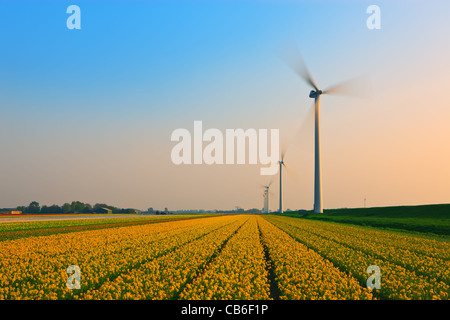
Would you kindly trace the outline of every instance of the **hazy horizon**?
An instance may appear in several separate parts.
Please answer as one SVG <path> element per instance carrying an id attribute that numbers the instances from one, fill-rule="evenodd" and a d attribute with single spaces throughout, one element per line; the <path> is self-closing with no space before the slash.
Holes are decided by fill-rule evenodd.
<path id="1" fill-rule="evenodd" d="M 171 160 L 171 133 L 178 128 L 193 130 L 194 120 L 201 120 L 205 129 L 279 129 L 282 147 L 288 146 L 286 161 L 295 175 L 284 171 L 284 209 L 313 209 L 313 123 L 304 126 L 300 135 L 295 134 L 307 116 L 312 102 L 308 96 L 310 88 L 282 62 L 278 54 L 287 43 L 295 42 L 300 48 L 310 71 L 321 88 L 359 76 L 368 79 L 371 95 L 364 98 L 324 96 L 321 102 L 321 141 L 324 209 L 363 207 L 365 198 L 368 207 L 449 203 L 450 177 L 450 98 L 447 94 L 450 74 L 449 1 L 376 1 L 381 9 L 381 30 L 369 30 L 366 25 L 368 1 L 317 2 L 300 1 L 164 2 L 118 2 L 78 1 L 81 11 L 81 30 L 68 30 L 66 24 L 68 2 L 0 2 L 0 39 L 4 49 L 0 51 L 0 151 L 0 208 L 14 207 L 35 201 L 47 205 L 78 201 L 92 204 L 103 203 L 125 208 L 170 210 L 256 208 L 263 207 L 263 185 L 273 179 L 270 210 L 278 209 L 278 176 L 260 176 L 260 165 L 174 165 Z"/>

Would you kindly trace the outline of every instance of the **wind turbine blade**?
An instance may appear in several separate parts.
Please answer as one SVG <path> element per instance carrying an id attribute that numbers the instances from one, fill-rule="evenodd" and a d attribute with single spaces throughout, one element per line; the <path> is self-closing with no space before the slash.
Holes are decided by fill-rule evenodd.
<path id="1" fill-rule="evenodd" d="M 281 148 L 280 159 L 281 160 L 283 160 L 284 156 L 286 152 L 287 147 L 285 143 L 282 142 L 281 145 L 280 150 Z"/>
<path id="2" fill-rule="evenodd" d="M 286 151 L 287 153 L 288 148 L 292 142 L 290 138 L 289 142 L 287 139 L 282 137 L 281 145 L 280 149 L 281 149 L 280 158 L 281 162 L 282 160 L 283 162 L 286 155 Z"/>
<path id="3" fill-rule="evenodd" d="M 308 134 L 313 134 L 314 116 L 314 101 L 307 110 L 307 113 L 300 124 L 297 128 L 294 134 L 289 140 L 282 143 L 281 150 L 281 160 L 283 161 L 286 156 L 286 152 L 291 148 L 292 144 L 297 145 L 297 146 L 306 141 Z"/>
<path id="4" fill-rule="evenodd" d="M 314 126 L 315 102 L 313 102 L 309 108 L 307 112 L 307 113 L 303 119 L 296 132 L 294 138 L 297 143 L 298 145 L 298 141 L 303 142 L 306 140 L 310 141 L 310 135 L 313 135 L 314 131 Z"/>
<path id="5" fill-rule="evenodd" d="M 311 86 L 316 90 L 319 90 L 317 85 L 310 73 L 302 56 L 300 51 L 296 45 L 291 45 L 293 46 L 289 50 L 291 53 L 288 57 L 285 53 L 281 58 L 289 67 L 307 83 Z"/>
<path id="6" fill-rule="evenodd" d="M 352 96 L 364 98 L 370 95 L 370 92 L 368 83 L 368 79 L 362 76 L 360 77 L 354 78 L 328 88 L 322 92 L 326 94 L 341 95 Z"/>
<path id="7" fill-rule="evenodd" d="M 297 171 L 295 171 L 289 164 L 288 166 L 285 162 L 284 166 L 289 177 L 293 178 L 295 181 L 299 181 L 300 176 Z"/>

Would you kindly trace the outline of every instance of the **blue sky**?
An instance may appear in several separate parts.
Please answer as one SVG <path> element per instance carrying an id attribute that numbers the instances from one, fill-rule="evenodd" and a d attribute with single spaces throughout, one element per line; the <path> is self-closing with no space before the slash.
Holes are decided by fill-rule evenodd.
<path id="1" fill-rule="evenodd" d="M 351 153 L 335 147 L 343 144 L 335 139 L 350 130 L 360 132 L 360 141 L 355 137 L 345 141 L 346 146 L 370 144 L 375 154 L 383 153 L 390 148 L 378 133 L 364 130 L 382 127 L 394 137 L 399 137 L 398 128 L 413 130 L 429 117 L 420 103 L 427 101 L 417 89 L 441 91 L 447 82 L 449 44 L 448 1 L 435 1 L 428 5 L 423 1 L 140 1 L 44 1 L 0 1 L 0 110 L 4 124 L 0 129 L 0 148 L 6 153 L 0 172 L 3 176 L 1 207 L 20 205 L 35 200 L 48 204 L 70 201 L 104 202 L 137 208 L 174 206 L 178 208 L 253 207 L 260 205 L 259 182 L 264 182 L 257 174 L 259 167 L 229 168 L 194 168 L 174 167 L 170 161 L 170 132 L 179 127 L 191 128 L 194 120 L 203 120 L 207 127 L 228 128 L 282 128 L 281 136 L 291 138 L 310 104 L 307 94 L 310 89 L 280 61 L 278 54 L 287 43 L 297 42 L 318 84 L 324 87 L 359 75 L 369 75 L 377 98 L 362 109 L 357 100 L 326 98 L 332 106 L 323 115 L 324 158 L 324 170 L 329 178 L 324 177 L 325 207 L 356 206 L 364 196 L 355 194 L 354 189 L 366 189 L 377 205 L 449 201 L 443 195 L 416 197 L 423 191 L 418 185 L 415 191 L 397 199 L 381 192 L 379 178 L 367 177 L 365 184 L 351 187 L 346 195 L 339 191 L 339 172 L 352 167 L 351 163 L 337 167 L 330 165 Z M 305 175 L 305 185 L 286 187 L 286 207 L 309 207 L 312 200 L 311 169 L 300 162 L 296 168 Z M 366 29 L 366 7 L 371 4 L 379 4 L 382 12 L 382 30 Z M 81 7 L 81 30 L 68 30 L 66 7 L 75 3 Z M 187 191 L 178 186 L 193 179 L 198 181 L 197 188 Z M 439 105 L 435 107 L 443 112 L 437 120 L 447 119 L 447 110 Z M 244 175 L 247 182 L 236 185 L 232 180 Z M 45 182 L 43 189 L 32 187 L 37 181 Z M 439 78 L 438 85 L 428 79 Z M 388 169 L 385 178 L 393 176 Z M 393 117 L 384 117 L 393 110 Z"/>
<path id="2" fill-rule="evenodd" d="M 2 3 L 0 27 L 3 31 L 0 36 L 6 50 L 1 51 L 3 81 L 9 83 L 12 90 L 23 85 L 40 95 L 51 89 L 53 96 L 56 89 L 67 94 L 87 94 L 116 91 L 123 92 L 137 87 L 154 94 L 176 86 L 182 87 L 209 71 L 219 74 L 230 67 L 257 68 L 275 52 L 284 39 L 293 38 L 321 46 L 321 39 L 331 43 L 352 41 L 368 36 L 364 27 L 364 5 L 322 4 L 318 7 L 308 4 L 287 3 L 282 6 L 272 2 L 207 2 L 145 1 L 127 2 L 78 2 L 82 12 L 82 30 L 69 30 L 64 26 L 68 15 L 64 11 L 71 2 L 61 1 L 39 2 L 18 2 Z M 323 21 L 334 26 L 332 30 L 322 27 Z M 318 54 L 310 48 L 304 51 L 309 56 Z M 309 13 L 320 11 L 318 18 Z"/>

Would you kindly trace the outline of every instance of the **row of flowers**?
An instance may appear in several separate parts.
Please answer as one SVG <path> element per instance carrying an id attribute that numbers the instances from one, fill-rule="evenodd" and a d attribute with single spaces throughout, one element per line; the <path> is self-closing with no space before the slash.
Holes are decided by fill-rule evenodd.
<path id="1" fill-rule="evenodd" d="M 272 260 L 281 299 L 306 299 L 310 300 L 321 299 L 349 299 L 353 300 L 362 299 L 373 299 L 372 293 L 369 289 L 362 287 L 356 279 L 341 271 L 328 260 L 324 258 L 314 251 L 309 249 L 304 245 L 300 243 L 271 223 L 261 218 L 258 221 L 264 244 L 267 246 L 270 258 Z"/>
<path id="2" fill-rule="evenodd" d="M 259 217 L 255 216 L 250 216 L 249 220 L 239 231 L 239 232 L 228 241 L 221 252 L 193 282 L 187 285 L 180 295 L 180 299 L 222 299 L 255 299 L 259 300 L 266 299 L 270 299 L 270 290 L 266 265 L 263 248 L 259 238 L 258 223 Z"/>
<path id="3" fill-rule="evenodd" d="M 271 216 L 266 219 L 273 223 L 301 243 L 314 250 L 337 266 L 344 270 L 360 281 L 363 286 L 368 278 L 367 267 L 374 264 L 381 269 L 381 288 L 377 293 L 382 299 L 449 299 L 449 286 L 443 280 L 448 274 L 449 268 L 447 262 L 444 260 L 417 253 L 420 249 L 413 247 L 419 245 L 423 240 L 423 248 L 427 246 L 427 239 L 416 238 L 407 245 L 406 236 L 394 235 L 384 232 L 372 233 L 368 230 L 346 226 L 332 225 L 324 222 L 308 221 L 292 218 Z M 398 237 L 400 244 L 396 243 L 396 237 Z"/>
<path id="4" fill-rule="evenodd" d="M 20 238 L 35 236 L 41 236 L 59 233 L 72 232 L 77 232 L 81 231 L 134 225 L 160 222 L 166 220 L 176 220 L 196 218 L 198 216 L 174 216 L 149 216 L 117 218 L 76 219 L 55 220 L 47 221 L 31 221 L 4 223 L 0 223 L 0 241 L 17 239 Z"/>
<path id="5" fill-rule="evenodd" d="M 111 281 L 107 280 L 100 288 L 86 291 L 78 296 L 83 299 L 171 299 L 178 298 L 179 293 L 187 283 L 189 283 L 197 274 L 201 274 L 212 257 L 217 254 L 222 244 L 232 237 L 237 230 L 244 224 L 248 217 L 242 216 L 222 218 L 220 228 L 208 233 L 202 232 L 202 236 L 198 236 L 194 239 L 190 241 L 184 241 L 184 245 L 180 246 L 174 250 L 142 264 L 137 268 L 134 268 L 120 274 L 118 277 Z M 184 237 L 192 237 L 192 234 L 185 234 Z M 192 232 L 198 234 L 198 229 Z"/>
<path id="6" fill-rule="evenodd" d="M 223 217 L 203 218 L 144 225 L 61 234 L 2 241 L 0 249 L 0 299 L 61 299 L 76 298 L 88 290 L 98 288 L 106 281 L 161 255 L 165 254 L 203 235 L 213 232 L 234 221 L 234 217 Z M 81 271 L 81 290 L 71 290 L 65 285 L 68 277 L 67 268 L 71 265 L 78 265 Z"/>
<path id="7" fill-rule="evenodd" d="M 358 250 L 381 259 L 384 259 L 413 271 L 421 275 L 442 281 L 450 285 L 450 261 L 444 258 L 450 251 L 450 245 L 445 242 L 401 235 L 371 230 L 363 230 L 360 228 L 337 225 L 314 221 L 306 221 L 300 224 L 297 222 L 295 226 L 311 233 L 336 241 L 353 249 Z"/>

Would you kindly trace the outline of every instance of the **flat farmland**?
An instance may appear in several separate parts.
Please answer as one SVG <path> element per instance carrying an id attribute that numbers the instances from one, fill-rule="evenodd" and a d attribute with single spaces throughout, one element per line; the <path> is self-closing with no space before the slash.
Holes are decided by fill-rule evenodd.
<path id="1" fill-rule="evenodd" d="M 56 226 L 42 220 L 44 227 L 8 224 L 2 225 L 0 240 L 0 300 L 46 299 L 119 300 L 123 299 L 176 300 L 184 299 L 201 300 L 269 300 L 276 299 L 299 300 L 333 299 L 352 300 L 431 299 L 448 300 L 450 289 L 450 246 L 448 242 L 374 230 L 368 230 L 347 225 L 272 215 L 222 215 L 218 216 L 185 216 L 172 219 L 141 220 L 107 221 L 102 224 L 62 225 L 60 221 Z M 368 278 L 374 275 L 367 269 L 375 266 L 381 271 L 378 275 L 380 288 L 368 288 Z M 78 269 L 74 272 L 68 269 L 69 265 Z M 40 232 L 48 229 L 54 229 L 51 233 Z M 21 231 L 28 233 L 17 238 Z"/>
<path id="2" fill-rule="evenodd" d="M 7 239 L 14 239 L 33 236 L 45 235 L 100 229 L 136 225 L 156 223 L 167 221 L 171 221 L 200 218 L 209 215 L 175 215 L 165 216 L 148 215 L 144 216 L 132 215 L 89 215 L 69 214 L 67 215 L 33 215 L 22 217 L 16 217 L 10 218 L 4 217 L 0 217 L 0 233 L 0 241 Z"/>

